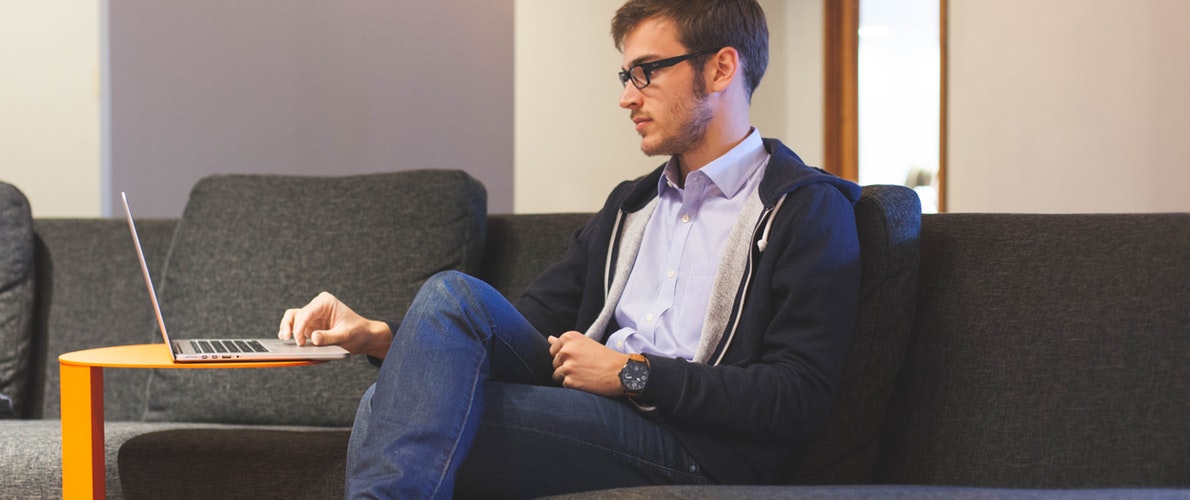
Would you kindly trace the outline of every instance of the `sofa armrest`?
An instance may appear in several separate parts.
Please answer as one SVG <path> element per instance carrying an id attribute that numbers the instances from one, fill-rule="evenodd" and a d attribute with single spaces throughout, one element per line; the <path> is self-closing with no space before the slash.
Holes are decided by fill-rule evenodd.
<path id="1" fill-rule="evenodd" d="M 19 416 L 25 412 L 27 396 L 26 384 L 30 362 L 29 354 L 32 334 L 34 283 L 33 258 L 33 236 L 30 205 L 21 191 L 12 185 L 0 182 L 0 418 Z"/>

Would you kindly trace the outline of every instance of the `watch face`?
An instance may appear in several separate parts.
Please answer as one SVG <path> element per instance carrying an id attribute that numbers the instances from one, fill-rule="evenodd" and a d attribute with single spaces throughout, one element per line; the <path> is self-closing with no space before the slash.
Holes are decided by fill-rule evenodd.
<path id="1" fill-rule="evenodd" d="M 624 367 L 620 374 L 621 383 L 628 392 L 638 393 L 644 389 L 648 378 L 649 372 L 647 364 L 634 360 L 630 360 Z"/>

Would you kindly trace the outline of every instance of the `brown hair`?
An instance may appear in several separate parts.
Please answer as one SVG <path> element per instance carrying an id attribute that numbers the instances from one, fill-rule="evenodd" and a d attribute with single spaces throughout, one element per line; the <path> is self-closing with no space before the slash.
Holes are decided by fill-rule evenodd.
<path id="1" fill-rule="evenodd" d="M 643 21 L 656 17 L 662 17 L 673 21 L 678 27 L 680 42 L 691 52 L 716 51 L 724 47 L 734 47 L 740 55 L 744 71 L 747 95 L 749 99 L 763 76 L 768 64 L 768 30 L 764 12 L 756 0 L 630 0 L 617 11 L 613 19 L 611 34 L 618 50 L 623 50 L 623 42 L 628 33 Z M 703 65 L 708 60 L 704 57 L 696 60 L 694 64 Z"/>

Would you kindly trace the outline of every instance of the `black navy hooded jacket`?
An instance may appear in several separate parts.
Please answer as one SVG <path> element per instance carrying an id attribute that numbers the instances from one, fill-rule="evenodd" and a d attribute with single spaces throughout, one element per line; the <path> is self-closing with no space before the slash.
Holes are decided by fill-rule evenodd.
<path id="1" fill-rule="evenodd" d="M 726 483 L 781 482 L 795 451 L 817 431 L 827 417 L 855 320 L 861 267 L 853 207 L 860 194 L 859 186 L 804 164 L 799 157 L 776 139 L 763 140 L 771 156 L 759 188 L 757 210 L 745 216 L 754 217 L 750 240 L 727 243 L 743 250 L 737 277 L 730 281 L 734 297 L 716 320 L 708 359 L 690 361 L 649 356 L 651 370 L 647 385 L 637 401 L 649 417 L 668 427 L 713 480 Z M 602 209 L 576 233 L 563 259 L 538 276 L 514 305 L 543 335 L 556 335 L 573 330 L 585 332 L 599 319 L 605 326 L 587 334 L 601 340 L 619 327 L 603 313 L 610 283 L 616 279 L 614 262 L 623 248 L 624 222 L 654 201 L 662 166 L 645 177 L 616 186 Z"/>

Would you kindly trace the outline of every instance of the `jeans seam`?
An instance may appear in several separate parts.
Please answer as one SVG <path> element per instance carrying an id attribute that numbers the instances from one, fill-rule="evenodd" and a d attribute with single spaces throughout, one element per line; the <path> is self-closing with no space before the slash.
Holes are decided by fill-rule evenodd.
<path id="1" fill-rule="evenodd" d="M 478 393 L 478 387 L 483 374 L 483 369 L 473 369 L 474 376 L 471 382 L 470 395 L 467 399 L 468 403 L 463 418 L 459 421 L 459 425 L 454 429 L 454 437 L 451 448 L 442 467 L 439 471 L 439 478 L 431 496 L 436 498 L 446 477 L 463 438 L 463 431 L 475 408 L 475 399 Z M 478 308 L 472 306 L 472 310 L 477 309 L 482 312 L 485 321 L 489 327 L 489 332 L 497 331 L 496 325 L 487 309 L 486 304 L 480 304 Z M 478 359 L 478 364 L 482 365 L 490 350 L 490 346 L 484 346 L 483 352 Z M 475 291 L 469 291 L 469 298 L 474 300 Z M 498 337 L 493 333 L 492 338 Z"/>

